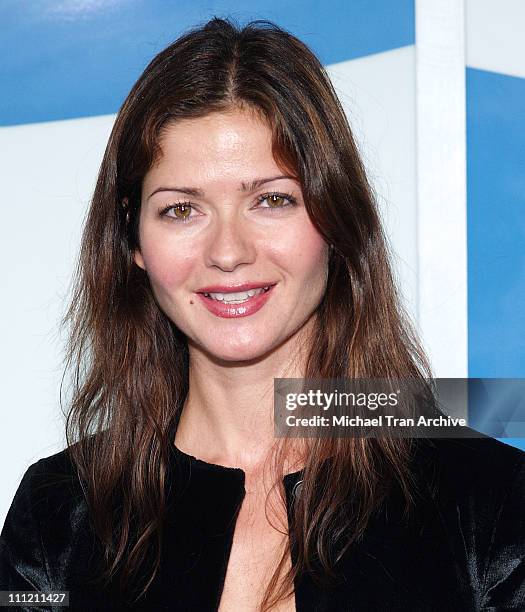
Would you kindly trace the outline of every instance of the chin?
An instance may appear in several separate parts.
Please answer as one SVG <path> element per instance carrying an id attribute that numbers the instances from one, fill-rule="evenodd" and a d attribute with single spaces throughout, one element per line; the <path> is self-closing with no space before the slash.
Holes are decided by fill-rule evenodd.
<path id="1" fill-rule="evenodd" d="M 210 342 L 208 337 L 201 345 L 204 350 L 212 359 L 231 362 L 252 361 L 263 357 L 269 353 L 274 345 L 266 338 L 264 343 L 251 340 L 250 342 L 236 341 L 231 335 L 222 341 L 217 338 L 215 342 Z"/>
<path id="2" fill-rule="evenodd" d="M 251 346 L 239 345 L 227 342 L 219 347 L 213 347 L 216 349 L 209 352 L 217 358 L 226 361 L 251 361 L 265 356 L 269 351 L 269 349 L 252 345 Z"/>

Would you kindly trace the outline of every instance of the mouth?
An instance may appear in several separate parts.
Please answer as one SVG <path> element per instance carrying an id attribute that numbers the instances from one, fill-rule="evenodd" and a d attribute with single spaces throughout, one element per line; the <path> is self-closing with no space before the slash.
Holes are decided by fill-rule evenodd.
<path id="1" fill-rule="evenodd" d="M 273 285 L 269 285 L 264 287 L 256 288 L 245 291 L 227 292 L 202 292 L 201 294 L 206 298 L 226 304 L 232 304 L 232 305 L 244 303 L 255 297 L 264 293 L 268 292 Z"/>
<path id="2" fill-rule="evenodd" d="M 258 287 L 252 287 L 243 291 L 202 291 L 197 293 L 201 301 L 208 311 L 214 315 L 223 318 L 231 318 L 244 317 L 252 315 L 259 311 L 266 303 L 270 298 L 276 283 Z"/>

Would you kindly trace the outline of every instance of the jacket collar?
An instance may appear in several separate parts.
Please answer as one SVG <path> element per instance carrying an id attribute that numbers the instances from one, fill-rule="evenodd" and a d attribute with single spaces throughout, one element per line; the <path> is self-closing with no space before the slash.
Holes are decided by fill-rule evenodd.
<path id="1" fill-rule="evenodd" d="M 245 472 L 240 468 L 234 468 L 206 462 L 184 452 L 173 445 L 170 460 L 170 469 L 168 503 L 174 503 L 182 510 L 187 510 L 187 517 L 191 517 L 191 521 L 195 529 L 207 537 L 214 537 L 225 532 L 235 519 L 246 493 L 245 488 Z M 302 469 L 285 475 L 282 480 L 286 495 L 288 512 L 295 495 L 299 492 L 304 470 Z"/>

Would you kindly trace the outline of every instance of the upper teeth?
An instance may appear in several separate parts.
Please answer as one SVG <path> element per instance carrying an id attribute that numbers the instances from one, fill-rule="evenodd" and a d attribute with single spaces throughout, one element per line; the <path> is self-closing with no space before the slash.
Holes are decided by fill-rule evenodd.
<path id="1" fill-rule="evenodd" d="M 249 298 L 259 294 L 264 291 L 269 289 L 269 287 L 260 287 L 262 288 L 253 289 L 246 291 L 242 292 L 222 293 L 205 293 L 205 295 L 213 299 L 222 301 L 230 303 L 231 302 L 241 302 L 246 300 Z"/>

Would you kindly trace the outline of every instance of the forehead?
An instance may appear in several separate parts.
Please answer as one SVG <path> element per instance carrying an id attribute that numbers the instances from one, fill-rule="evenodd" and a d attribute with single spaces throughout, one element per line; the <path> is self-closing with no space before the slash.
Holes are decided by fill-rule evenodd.
<path id="1" fill-rule="evenodd" d="M 269 172 L 279 170 L 272 154 L 272 133 L 270 127 L 253 113 L 245 111 L 232 111 L 221 113 L 213 113 L 200 118 L 179 120 L 165 127 L 159 140 L 160 156 L 146 177 L 152 180 L 168 175 L 195 180 L 210 180 L 216 177 L 239 179 L 243 177 L 250 178 L 253 173 Z"/>

